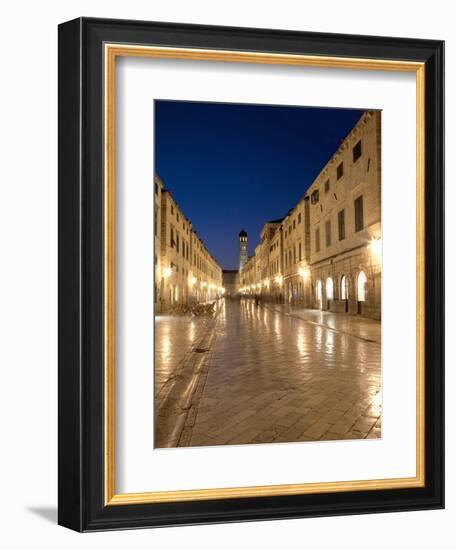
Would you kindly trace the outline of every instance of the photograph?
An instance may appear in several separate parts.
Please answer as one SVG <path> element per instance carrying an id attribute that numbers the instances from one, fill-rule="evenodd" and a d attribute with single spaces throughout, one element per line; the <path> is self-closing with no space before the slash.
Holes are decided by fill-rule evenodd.
<path id="1" fill-rule="evenodd" d="M 154 282 L 154 366 L 154 448 L 166 448 L 377 439 L 382 438 L 381 301 L 382 247 L 381 186 L 381 109 L 203 102 L 156 99 L 151 129 L 154 133 Z"/>

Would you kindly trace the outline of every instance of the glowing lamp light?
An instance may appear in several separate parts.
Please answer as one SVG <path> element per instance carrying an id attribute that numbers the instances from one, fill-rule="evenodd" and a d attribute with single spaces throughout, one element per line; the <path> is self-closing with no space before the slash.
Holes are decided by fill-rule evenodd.
<path id="1" fill-rule="evenodd" d="M 375 238 L 370 241 L 369 247 L 371 251 L 373 257 L 380 259 L 382 254 L 382 243 L 381 238 Z"/>
<path id="2" fill-rule="evenodd" d="M 163 277 L 165 278 L 169 278 L 172 274 L 172 269 L 169 267 L 165 267 L 163 270 Z"/>
<path id="3" fill-rule="evenodd" d="M 309 277 L 310 271 L 308 267 L 305 268 L 301 267 L 300 267 L 298 271 L 299 275 L 304 279 L 306 279 Z"/>
<path id="4" fill-rule="evenodd" d="M 197 280 L 195 276 L 192 276 L 189 281 L 190 285 L 193 286 L 196 284 Z"/>
<path id="5" fill-rule="evenodd" d="M 227 290 L 223 287 L 222 286 L 220 290 L 223 295 L 226 291 Z"/>
<path id="6" fill-rule="evenodd" d="M 277 284 L 281 285 L 283 281 L 283 277 L 279 275 L 274 278 L 276 279 L 274 279 Z"/>

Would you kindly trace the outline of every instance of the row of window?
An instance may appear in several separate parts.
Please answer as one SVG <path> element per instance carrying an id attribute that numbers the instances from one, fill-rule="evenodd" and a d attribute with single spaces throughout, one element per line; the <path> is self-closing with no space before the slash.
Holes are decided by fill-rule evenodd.
<path id="1" fill-rule="evenodd" d="M 273 276 L 280 272 L 279 258 L 278 258 L 272 262 L 270 266 L 270 275 Z"/>
<path id="2" fill-rule="evenodd" d="M 175 248 L 177 253 L 181 252 L 182 257 L 187 260 L 189 260 L 189 245 L 187 242 L 180 238 L 179 234 L 171 225 L 170 232 L 170 236 L 171 248 Z M 193 265 L 197 267 L 201 271 L 207 274 L 209 270 L 208 269 L 206 261 L 199 255 L 195 253 L 193 256 Z M 211 271 L 209 276 L 213 277 L 213 271 Z"/>
<path id="3" fill-rule="evenodd" d="M 170 215 L 176 218 L 169 224 L 170 232 L 170 246 L 175 249 L 178 254 L 182 255 L 183 259 L 190 262 L 193 260 L 193 265 L 208 276 L 209 272 L 213 279 L 212 258 L 202 243 L 197 236 L 196 232 L 192 231 L 190 222 L 179 212 L 175 204 L 169 199 L 169 207 Z M 162 229 L 159 228 L 158 219 L 158 210 L 161 206 L 155 207 L 154 232 L 156 237 L 160 231 L 165 230 L 166 243 L 167 241 L 167 224 L 162 223 Z M 155 182 L 155 191 L 158 196 L 159 193 L 159 187 L 157 182 Z M 199 254 L 193 254 L 193 258 L 189 248 L 199 252 Z M 188 235 L 188 240 L 184 240 L 184 235 Z M 182 230 L 179 229 L 182 222 Z M 206 262 L 205 258 L 209 259 Z M 178 228 L 181 232 L 179 234 Z"/>
<path id="4" fill-rule="evenodd" d="M 364 229 L 363 195 L 362 195 L 354 200 L 355 222 L 354 232 L 358 232 Z M 346 238 L 345 223 L 345 208 L 344 210 L 339 211 L 337 216 L 338 220 L 338 240 L 341 241 Z M 327 220 L 325 223 L 325 242 L 326 248 L 331 247 L 332 241 L 331 220 Z M 315 251 L 319 253 L 321 249 L 320 232 L 320 227 L 315 228 Z"/>
<path id="5" fill-rule="evenodd" d="M 206 274 L 213 278 L 213 270 L 209 271 L 207 264 L 200 256 L 195 254 L 194 256 L 193 263 L 194 266 L 201 271 Z"/>
<path id="6" fill-rule="evenodd" d="M 271 252 L 278 248 L 279 244 L 279 242 L 277 239 L 270 247 L 270 252 Z"/>
<path id="7" fill-rule="evenodd" d="M 301 223 L 302 217 L 301 213 L 299 212 L 296 218 L 293 219 L 290 223 L 289 227 L 286 228 L 284 234 L 285 238 L 294 230 L 296 229 L 296 225 Z"/>
<path id="8" fill-rule="evenodd" d="M 353 162 L 355 163 L 362 155 L 362 142 L 360 139 L 352 149 Z M 336 179 L 339 180 L 343 177 L 344 173 L 344 164 L 342 160 L 338 165 L 336 169 Z M 317 189 L 311 193 L 311 204 L 317 204 L 319 201 L 319 190 Z M 327 179 L 324 184 L 324 192 L 327 193 L 330 191 L 330 179 Z"/>
<path id="9" fill-rule="evenodd" d="M 291 267 L 293 265 L 301 261 L 302 261 L 302 246 L 301 242 L 299 242 L 297 248 L 296 245 L 292 247 L 286 252 L 284 256 L 285 268 Z"/>
<path id="10" fill-rule="evenodd" d="M 170 212 L 173 217 L 175 213 L 176 221 L 178 224 L 180 220 L 180 217 L 179 212 L 175 211 L 174 205 L 172 204 L 170 204 Z M 182 225 L 182 229 L 188 236 L 189 232 L 189 226 L 185 224 L 185 220 L 183 220 Z"/>
<path id="11" fill-rule="evenodd" d="M 177 252 L 181 251 L 183 257 L 188 260 L 189 258 L 189 245 L 184 239 L 180 240 L 180 236 L 178 232 L 171 225 L 170 230 L 170 238 L 171 248 L 175 248 Z M 181 242 L 182 246 L 179 246 Z"/>
<path id="12" fill-rule="evenodd" d="M 173 270 L 177 273 L 181 272 L 184 276 L 188 276 L 190 272 L 189 273 L 189 269 L 184 266 L 180 267 L 179 266 L 179 265 L 173 262 L 170 262 L 170 266 L 172 270 Z M 209 278 L 214 279 L 214 272 L 210 270 L 209 274 L 207 274 Z"/>
<path id="13" fill-rule="evenodd" d="M 303 260 L 302 242 L 299 243 L 287 249 L 284 254 L 284 267 L 288 268 L 297 263 Z M 364 229 L 364 221 L 363 196 L 361 195 L 355 199 L 354 203 L 355 219 L 355 224 L 354 231 L 358 232 Z M 338 240 L 341 241 L 346 238 L 345 209 L 339 211 L 337 216 L 338 226 Z M 332 235 L 331 220 L 325 221 L 325 244 L 326 248 L 330 247 L 332 243 Z M 321 252 L 320 227 L 315 228 L 315 252 Z M 279 271 L 279 260 L 277 259 L 270 265 L 270 275 L 273 275 Z M 256 270 L 260 271 L 260 265 L 258 265 Z M 278 246 L 278 241 L 273 245 Z M 269 247 L 272 252 L 273 246 Z"/>
<path id="14" fill-rule="evenodd" d="M 189 272 L 189 270 L 184 267 L 179 268 L 179 265 L 174 263 L 175 262 L 171 262 L 170 265 L 171 269 L 175 271 L 177 273 L 179 273 L 180 270 L 184 276 L 188 276 Z"/>

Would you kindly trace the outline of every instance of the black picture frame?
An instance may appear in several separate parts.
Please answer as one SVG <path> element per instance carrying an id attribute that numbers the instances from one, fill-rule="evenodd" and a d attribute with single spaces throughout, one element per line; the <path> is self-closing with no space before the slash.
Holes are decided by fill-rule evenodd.
<path id="1" fill-rule="evenodd" d="M 90 531 L 174 525 L 199 524 L 430 509 L 444 507 L 444 127 L 444 42 L 435 40 L 363 36 L 102 19 L 79 18 L 59 25 L 59 307 L 59 423 L 58 524 L 79 531 Z M 195 48 L 360 58 L 417 61 L 425 64 L 425 312 L 425 486 L 421 488 L 387 489 L 281 496 L 106 506 L 104 497 L 103 348 L 103 230 L 103 44 L 107 42 Z"/>

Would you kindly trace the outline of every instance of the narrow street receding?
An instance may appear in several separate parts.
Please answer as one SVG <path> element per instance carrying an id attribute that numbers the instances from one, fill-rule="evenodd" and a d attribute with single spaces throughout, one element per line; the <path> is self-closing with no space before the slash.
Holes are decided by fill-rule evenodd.
<path id="1" fill-rule="evenodd" d="M 154 299 L 155 331 L 154 446 L 158 448 L 258 444 L 381 438 L 382 397 L 381 372 L 382 260 L 381 110 L 295 106 L 159 100 L 155 104 L 156 163 L 154 177 Z"/>

